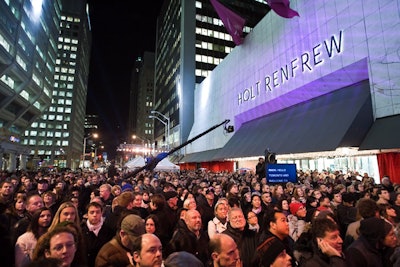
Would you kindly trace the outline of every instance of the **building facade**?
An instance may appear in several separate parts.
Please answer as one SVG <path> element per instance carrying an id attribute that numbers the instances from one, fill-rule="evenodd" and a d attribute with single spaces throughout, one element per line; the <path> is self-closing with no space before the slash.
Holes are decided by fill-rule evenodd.
<path id="1" fill-rule="evenodd" d="M 153 105 L 154 101 L 154 53 L 150 52 L 144 52 L 143 57 L 139 57 L 136 61 L 134 70 L 132 74 L 131 99 L 130 103 L 129 122 L 130 122 L 129 129 L 130 138 L 136 139 L 138 140 L 129 140 L 139 144 L 143 143 L 148 145 L 152 143 L 153 137 L 153 119 L 149 118 L 154 107 Z"/>
<path id="2" fill-rule="evenodd" d="M 203 81 L 217 65 L 223 61 L 226 55 L 230 53 L 235 45 L 211 4 L 209 0 L 169 0 L 164 2 L 158 21 L 155 60 L 155 88 L 154 109 L 170 119 L 170 135 L 165 138 L 164 123 L 154 119 L 155 130 L 154 135 L 156 140 L 162 144 L 164 139 L 169 147 L 175 147 L 187 141 L 193 122 L 194 110 L 193 105 L 196 85 Z M 264 1 L 242 0 L 240 1 L 221 1 L 246 19 L 245 34 L 247 34 L 270 9 Z"/>
<path id="3" fill-rule="evenodd" d="M 61 1 L 47 1 L 39 2 L 24 0 L 6 0 L 0 2 L 0 132 L 0 168 L 12 171 L 19 165 L 22 169 L 26 168 L 27 158 L 30 153 L 30 149 L 23 145 L 28 141 L 23 136 L 25 130 L 50 106 L 53 96 L 54 74 L 57 56 L 57 46 L 60 27 L 61 9 Z"/>
<path id="4" fill-rule="evenodd" d="M 194 123 L 189 136 L 195 136 L 214 125 L 228 119 L 235 129 L 234 134 L 226 134 L 223 129 L 214 131 L 187 146 L 184 162 L 209 162 L 223 160 L 239 161 L 265 155 L 267 149 L 287 158 L 299 159 L 298 163 L 307 158 L 318 158 L 325 152 L 332 157 L 372 155 L 378 157 L 378 162 L 388 154 L 397 155 L 389 164 L 399 163 L 400 140 L 397 136 L 400 129 L 400 97 L 398 90 L 400 83 L 398 72 L 400 61 L 398 53 L 400 46 L 400 37 L 397 33 L 400 28 L 400 11 L 398 1 L 379 0 L 375 1 L 301 1 L 291 0 L 291 7 L 301 15 L 290 19 L 282 18 L 271 10 L 245 39 L 243 44 L 235 48 L 210 74 L 195 90 L 194 101 Z M 382 178 L 383 169 L 379 166 L 379 174 Z"/>
<path id="5" fill-rule="evenodd" d="M 91 39 L 90 34 L 87 7 L 85 1 L 62 1 L 62 6 L 60 20 L 60 31 L 57 40 L 57 55 L 54 76 L 54 90 L 52 90 L 52 99 L 50 107 L 25 131 L 25 136 L 23 144 L 27 145 L 31 151 L 33 168 L 37 167 L 38 161 L 41 166 L 57 166 L 61 168 L 67 167 L 74 169 L 79 167 L 82 155 L 82 141 L 84 137 L 84 128 L 86 109 L 87 86 L 88 80 L 90 52 L 90 43 Z"/>

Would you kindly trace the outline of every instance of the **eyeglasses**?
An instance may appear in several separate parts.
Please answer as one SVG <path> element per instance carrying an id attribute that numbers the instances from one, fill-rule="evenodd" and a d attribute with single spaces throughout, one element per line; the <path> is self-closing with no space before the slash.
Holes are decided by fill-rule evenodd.
<path id="1" fill-rule="evenodd" d="M 68 250 L 70 250 L 74 248 L 75 248 L 75 242 L 70 242 L 63 244 L 59 244 L 52 248 L 53 251 L 60 252 L 62 251 L 64 247 Z"/>

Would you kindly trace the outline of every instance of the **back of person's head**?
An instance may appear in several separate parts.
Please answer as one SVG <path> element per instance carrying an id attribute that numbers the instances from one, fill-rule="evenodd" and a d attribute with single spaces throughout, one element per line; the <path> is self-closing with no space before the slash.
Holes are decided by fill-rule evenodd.
<path id="1" fill-rule="evenodd" d="M 374 200 L 367 198 L 363 198 L 359 200 L 357 204 L 357 209 L 360 216 L 365 219 L 368 218 L 375 217 L 377 213 L 379 210 L 379 208 L 377 204 Z"/>
<path id="2" fill-rule="evenodd" d="M 383 219 L 375 217 L 365 219 L 361 220 L 360 225 L 359 231 L 360 233 L 371 245 L 376 246 L 376 245 L 381 243 L 387 234 L 389 233 L 393 226 L 389 223 Z"/>
<path id="3" fill-rule="evenodd" d="M 166 259 L 164 263 L 164 267 L 188 267 L 186 266 L 195 267 L 204 267 L 203 263 L 194 255 L 188 252 L 184 251 L 178 251 L 180 252 L 175 252 L 169 255 Z"/>
<path id="4" fill-rule="evenodd" d="M 229 197 L 228 200 L 228 204 L 231 208 L 236 207 L 240 207 L 240 201 L 238 197 Z"/>
<path id="5" fill-rule="evenodd" d="M 155 205 L 157 210 L 163 210 L 166 204 L 166 202 L 165 197 L 161 194 L 155 194 L 151 196 L 151 202 Z"/>
<path id="6" fill-rule="evenodd" d="M 126 192 L 122 192 L 117 198 L 118 198 L 118 206 L 126 208 L 134 199 L 134 197 L 133 192 L 129 191 L 124 191 Z"/>

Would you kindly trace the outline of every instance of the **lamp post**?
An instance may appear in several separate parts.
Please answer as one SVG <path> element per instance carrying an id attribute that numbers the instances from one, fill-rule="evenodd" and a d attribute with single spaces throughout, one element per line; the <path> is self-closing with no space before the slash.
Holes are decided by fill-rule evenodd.
<path id="1" fill-rule="evenodd" d="M 165 128 L 165 132 L 166 140 L 167 148 L 169 151 L 168 138 L 167 140 L 168 128 L 167 130 L 168 126 L 167 122 L 164 121 L 158 117 L 153 115 L 150 115 L 149 118 L 151 118 L 159 120 L 160 122 L 164 124 Z"/>
<path id="2" fill-rule="evenodd" d="M 87 142 L 87 138 L 88 139 L 93 136 L 95 138 L 99 137 L 97 133 L 91 134 L 92 133 L 88 134 L 88 136 L 84 137 L 83 142 L 83 146 L 82 161 L 82 169 L 84 168 L 85 156 Z"/>
<path id="3" fill-rule="evenodd" d="M 157 115 L 149 116 L 151 119 L 152 117 L 156 118 L 163 123 L 166 127 L 167 128 L 166 133 L 166 138 L 167 148 L 169 151 L 169 145 L 170 127 L 170 118 L 159 112 L 154 110 L 152 110 L 151 113 Z M 165 121 L 163 121 L 157 116 L 161 116 Z M 166 124 L 165 122 L 166 120 Z"/>

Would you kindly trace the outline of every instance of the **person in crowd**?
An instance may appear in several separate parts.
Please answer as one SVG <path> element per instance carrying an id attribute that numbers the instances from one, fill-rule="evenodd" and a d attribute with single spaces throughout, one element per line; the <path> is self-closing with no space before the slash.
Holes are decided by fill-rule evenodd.
<path id="1" fill-rule="evenodd" d="M 222 201 L 218 201 L 216 205 L 215 206 L 214 211 L 215 217 L 211 220 L 208 223 L 207 232 L 210 238 L 212 238 L 215 234 L 220 233 L 221 233 L 227 229 L 227 217 L 228 209 L 226 204 Z"/>
<path id="2" fill-rule="evenodd" d="M 145 219 L 149 214 L 149 213 L 146 209 L 142 207 L 143 198 L 143 194 L 139 192 L 134 192 L 133 195 L 134 195 L 133 206 L 132 210 L 137 212 L 142 219 Z"/>
<path id="3" fill-rule="evenodd" d="M 251 205 L 250 210 L 257 216 L 259 224 L 263 225 L 265 211 L 262 206 L 262 202 L 261 197 L 259 193 L 253 193 L 251 196 Z"/>
<path id="4" fill-rule="evenodd" d="M 300 186 L 296 186 L 293 193 L 293 198 L 294 196 L 295 201 L 302 203 L 304 203 L 305 204 L 307 199 L 304 191 L 302 187 Z"/>
<path id="5" fill-rule="evenodd" d="M 272 236 L 276 237 L 285 245 L 285 249 L 287 253 L 291 256 L 292 265 L 295 266 L 297 265 L 296 260 L 293 255 L 294 249 L 294 240 L 290 237 L 289 232 L 289 224 L 287 218 L 281 211 L 276 210 L 272 210 L 266 214 L 266 219 L 261 233 L 259 239 L 259 244 L 267 239 Z"/>
<path id="6" fill-rule="evenodd" d="M 27 231 L 27 229 L 32 219 L 33 214 L 38 210 L 44 206 L 42 198 L 38 195 L 34 194 L 35 195 L 30 195 L 27 197 L 26 212 L 27 210 L 26 217 L 25 217 L 17 222 L 15 225 L 14 238 L 13 237 L 14 243 L 15 243 L 18 237 Z"/>
<path id="7" fill-rule="evenodd" d="M 258 162 L 256 166 L 256 175 L 258 175 L 258 178 L 261 179 L 267 176 L 266 175 L 265 161 L 263 157 L 260 157 L 258 160 Z"/>
<path id="8" fill-rule="evenodd" d="M 276 237 L 271 236 L 258 246 L 256 250 L 255 257 L 253 261 L 253 266 L 268 267 L 291 267 L 292 265 L 291 260 L 291 256 L 286 252 L 284 244 Z"/>
<path id="9" fill-rule="evenodd" d="M 88 261 L 88 267 L 95 267 L 95 261 L 96 257 L 102 246 L 113 238 L 115 232 L 106 225 L 104 225 L 104 218 L 102 217 L 103 211 L 103 206 L 95 202 L 88 203 L 87 212 L 87 220 L 81 225 L 84 242 L 82 242 L 86 245 L 86 249 Z"/>
<path id="10" fill-rule="evenodd" d="M 354 205 L 354 196 L 350 193 L 343 193 L 342 196 L 342 203 L 337 206 L 337 213 L 336 211 L 338 224 L 340 228 L 341 236 L 345 236 L 347 229 L 348 225 L 353 222 L 357 221 L 357 209 Z"/>
<path id="11" fill-rule="evenodd" d="M 341 203 L 342 205 L 342 194 L 340 190 L 341 189 L 334 189 L 332 193 L 333 197 L 331 203 L 331 208 L 334 214 L 337 214 L 337 208 Z"/>
<path id="12" fill-rule="evenodd" d="M 279 185 L 274 186 L 274 188 L 272 192 L 272 203 L 275 204 L 281 199 L 285 199 L 287 198 L 286 196 L 282 185 L 278 184 Z"/>
<path id="13" fill-rule="evenodd" d="M 167 217 L 166 210 L 165 208 L 166 204 L 165 198 L 163 194 L 155 194 L 151 196 L 150 200 L 150 214 L 151 214 L 155 215 L 158 219 L 158 221 L 163 223 L 160 223 L 159 232 L 159 237 L 163 245 L 164 249 L 166 249 L 169 242 L 172 236 L 173 232 L 172 228 L 176 226 L 175 225 L 171 225 L 170 222 L 169 217 Z"/>
<path id="14" fill-rule="evenodd" d="M 390 199 L 390 195 L 388 189 L 383 187 L 378 188 L 378 189 L 376 193 L 378 197 L 377 204 L 389 204 Z"/>
<path id="15" fill-rule="evenodd" d="M 210 239 L 209 246 L 209 252 L 211 253 L 212 267 L 237 267 L 242 266 L 239 251 L 235 242 L 231 236 L 224 234 L 216 234 Z"/>
<path id="16" fill-rule="evenodd" d="M 121 220 L 124 214 L 130 213 L 133 207 L 133 203 L 134 197 L 133 192 L 129 191 L 121 192 L 120 196 L 116 197 L 113 201 L 115 205 L 113 209 L 112 208 L 112 213 L 106 218 L 105 219 L 104 224 L 111 228 L 113 232 L 116 232 L 118 228 L 118 224 Z"/>
<path id="17" fill-rule="evenodd" d="M 168 227 L 168 233 L 172 233 L 176 224 L 178 219 L 177 214 L 178 205 L 177 207 L 178 197 L 178 195 L 176 191 L 171 190 L 164 193 L 166 204 L 164 208 L 166 216 L 167 221 L 165 221 L 165 223 Z"/>
<path id="18" fill-rule="evenodd" d="M 347 228 L 347 229 L 344 241 L 344 248 L 347 248 L 353 241 L 358 239 L 359 237 L 359 229 L 361 220 L 373 217 L 375 217 L 379 218 L 379 208 L 375 201 L 371 199 L 365 198 L 361 198 L 357 204 L 357 211 L 358 215 L 360 218 L 356 221 L 352 223 L 351 222 Z"/>
<path id="19" fill-rule="evenodd" d="M 204 267 L 204 265 L 197 257 L 192 254 L 185 251 L 178 251 L 180 252 L 175 252 L 171 254 L 165 259 L 164 264 L 165 267 L 184 267 L 188 266 L 195 267 Z"/>
<path id="20" fill-rule="evenodd" d="M 113 185 L 115 186 L 112 186 L 111 193 L 113 195 L 113 199 L 114 198 L 120 195 L 122 192 L 121 186 L 117 185 Z"/>
<path id="21" fill-rule="evenodd" d="M 168 245 L 168 255 L 173 252 L 180 251 L 186 251 L 195 255 L 203 264 L 207 264 L 208 258 L 208 246 L 209 238 L 206 232 L 202 231 L 202 224 L 201 217 L 200 213 L 196 210 L 188 210 L 185 215 L 184 222 L 175 230 L 173 235 Z"/>
<path id="22" fill-rule="evenodd" d="M 289 234 L 291 238 L 295 241 L 296 241 L 305 230 L 306 224 L 305 218 L 307 213 L 305 206 L 303 203 L 296 202 L 292 202 L 289 206 L 291 214 L 287 217 L 289 225 Z"/>
<path id="23" fill-rule="evenodd" d="M 234 182 L 229 182 L 231 183 L 228 183 L 226 192 L 226 196 L 228 199 L 231 198 L 238 198 L 239 196 L 239 189 L 238 185 Z"/>
<path id="24" fill-rule="evenodd" d="M 18 237 L 15 246 L 15 267 L 22 267 L 28 264 L 31 260 L 33 255 L 33 251 L 37 243 L 37 241 L 42 235 L 46 233 L 52 219 L 52 215 L 50 210 L 46 207 L 42 207 L 33 214 L 32 219 L 28 227 L 27 232 Z"/>
<path id="25" fill-rule="evenodd" d="M 393 252 L 393 248 L 397 245 L 397 238 L 394 232 L 394 227 L 383 219 L 374 217 L 370 218 L 364 219 L 360 222 L 360 237 L 356 240 L 347 248 L 345 252 L 347 265 L 357 267 L 367 267 L 371 266 L 378 267 L 389 266 L 392 264 L 388 260 Z"/>
<path id="26" fill-rule="evenodd" d="M 99 188 L 99 195 L 104 206 L 103 216 L 107 217 L 111 212 L 111 209 L 112 201 L 114 197 L 112 193 L 111 194 L 112 186 L 109 184 L 101 184 Z"/>
<path id="27" fill-rule="evenodd" d="M 385 219 L 387 221 L 393 225 L 395 228 L 397 225 L 396 221 L 397 215 L 395 209 L 389 204 L 380 204 L 378 205 L 379 209 L 381 218 Z"/>
<path id="28" fill-rule="evenodd" d="M 343 241 L 340 235 L 339 227 L 335 222 L 328 218 L 318 218 L 313 221 L 313 224 L 311 229 L 312 243 L 312 250 L 313 252 L 312 257 L 304 261 L 300 265 L 300 267 L 330 267 L 328 266 L 336 267 L 347 266 L 345 260 L 344 255 L 342 252 L 342 247 Z"/>
<path id="29" fill-rule="evenodd" d="M 306 219 L 307 222 L 311 222 L 311 221 L 313 218 L 318 206 L 318 201 L 315 197 L 311 196 L 308 196 L 306 202 L 306 208 L 307 212 Z"/>
<path id="30" fill-rule="evenodd" d="M 290 214 L 289 203 L 287 199 L 282 199 L 279 201 L 278 202 L 276 206 L 276 210 L 277 209 L 281 211 L 287 216 Z M 304 203 L 302 202 L 300 202 L 296 201 L 296 202 L 300 203 Z"/>
<path id="31" fill-rule="evenodd" d="M 208 222 L 214 218 L 214 207 L 215 207 L 214 203 L 214 199 L 215 195 L 214 194 L 214 190 L 206 187 L 202 189 L 202 193 L 200 195 L 204 196 L 203 197 L 201 202 L 198 202 L 197 209 L 200 213 L 202 217 L 202 222 L 207 222 Z M 208 226 L 207 223 L 204 223 L 203 228 L 206 232 Z"/>
<path id="32" fill-rule="evenodd" d="M 240 257 L 243 264 L 243 267 L 250 266 L 252 261 L 253 255 L 257 245 L 257 234 L 255 231 L 249 230 L 243 211 L 239 208 L 231 208 L 228 213 L 228 225 L 227 230 L 224 231 L 223 234 L 226 234 L 232 237 L 235 242 L 236 243 L 240 253 Z"/>
<path id="33" fill-rule="evenodd" d="M 60 206 L 55 214 L 52 222 L 49 228 L 49 232 L 53 230 L 58 224 L 65 221 L 69 221 L 75 223 L 79 228 L 80 226 L 80 222 L 77 209 L 76 208 L 71 202 L 65 202 L 60 205 Z"/>
<path id="34" fill-rule="evenodd" d="M 145 234 L 145 226 L 143 220 L 139 215 L 129 214 L 123 218 L 116 235 L 108 242 L 102 247 L 97 255 L 95 262 L 95 266 L 98 267 L 119 266 L 123 267 L 131 265 L 132 257 L 131 253 L 133 250 L 133 244 L 137 238 L 138 238 L 143 234 Z"/>
<path id="35" fill-rule="evenodd" d="M 17 223 L 19 221 L 27 216 L 26 205 L 27 198 L 25 194 L 23 194 L 15 198 L 14 202 L 7 208 L 6 204 L 4 207 L 6 209 L 4 213 L 4 219 L 2 220 L 5 228 L 10 235 L 14 230 L 14 227 Z"/>
<path id="36" fill-rule="evenodd" d="M 272 196 L 270 192 L 264 191 L 261 196 L 262 204 L 261 202 L 264 211 L 267 212 L 274 209 L 274 204 L 272 202 Z"/>
<path id="37" fill-rule="evenodd" d="M 260 230 L 260 226 L 259 224 L 257 215 L 252 211 L 247 211 L 246 214 L 246 219 L 249 229 L 256 232 L 257 234 Z"/>
<path id="38" fill-rule="evenodd" d="M 319 199 L 317 210 L 322 211 L 328 210 L 332 212 L 334 211 L 331 208 L 331 201 L 328 195 L 323 193 Z"/>
<path id="39" fill-rule="evenodd" d="M 191 209 L 197 209 L 197 205 L 195 200 L 194 198 L 192 199 L 186 199 L 183 203 L 183 208 L 188 209 L 188 210 Z"/>
<path id="40" fill-rule="evenodd" d="M 77 243 L 80 242 L 77 237 L 75 232 L 71 228 L 59 226 L 53 230 L 45 234 L 39 241 L 34 251 L 33 256 L 33 262 L 45 258 L 53 258 L 61 260 L 61 267 L 80 267 L 85 265 L 75 259 L 75 255 L 77 250 Z"/>
<path id="41" fill-rule="evenodd" d="M 42 194 L 42 196 L 43 202 L 45 207 L 49 208 L 52 213 L 53 217 L 54 216 L 58 208 L 56 201 L 56 195 L 51 191 L 47 191 Z"/>
<path id="42" fill-rule="evenodd" d="M 10 206 L 13 201 L 13 185 L 10 180 L 5 180 L 0 182 L 0 203 L 4 204 L 6 206 Z"/>
<path id="43" fill-rule="evenodd" d="M 163 266 L 162 247 L 161 241 L 159 239 L 156 235 L 147 233 L 140 236 L 133 241 L 132 249 L 132 253 L 130 259 L 131 265 L 138 267 L 159 267 Z"/>
<path id="44" fill-rule="evenodd" d="M 153 214 L 152 214 L 147 217 L 146 216 L 145 223 L 145 229 L 146 233 L 155 234 L 157 237 L 159 234 L 159 222 L 157 216 L 156 216 Z"/>

